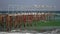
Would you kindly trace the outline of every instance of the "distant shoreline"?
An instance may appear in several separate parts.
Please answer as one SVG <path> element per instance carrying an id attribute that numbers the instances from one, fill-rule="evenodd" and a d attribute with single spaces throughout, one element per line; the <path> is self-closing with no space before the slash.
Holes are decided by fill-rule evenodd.
<path id="1" fill-rule="evenodd" d="M 43 13 L 49 13 L 47 12 L 52 13 L 60 13 L 60 11 L 0 11 L 0 13 L 4 13 L 2 14 L 7 13 L 40 13 L 38 12 Z"/>

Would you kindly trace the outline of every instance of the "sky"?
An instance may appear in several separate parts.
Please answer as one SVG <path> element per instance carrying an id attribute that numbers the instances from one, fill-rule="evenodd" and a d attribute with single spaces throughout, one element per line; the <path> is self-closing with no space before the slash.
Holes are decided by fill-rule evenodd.
<path id="1" fill-rule="evenodd" d="M 60 11 L 60 0 L 0 0 L 0 11 L 28 11 L 26 10 L 31 11 L 33 10 L 34 11 L 38 10 L 36 11 Z"/>

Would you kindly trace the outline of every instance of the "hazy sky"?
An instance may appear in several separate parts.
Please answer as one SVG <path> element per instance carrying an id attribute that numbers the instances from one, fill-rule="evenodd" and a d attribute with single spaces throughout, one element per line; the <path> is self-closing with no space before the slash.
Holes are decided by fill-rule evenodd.
<path id="1" fill-rule="evenodd" d="M 1 11 L 7 11 L 8 10 L 8 7 L 11 12 L 13 6 L 15 9 L 12 10 L 17 10 L 20 11 L 20 10 L 39 10 L 40 11 L 42 10 L 44 11 L 44 10 L 47 10 L 50 11 L 50 10 L 53 10 L 53 11 L 60 11 L 60 0 L 0 0 L 0 9 Z M 49 6 L 49 7 L 46 7 L 46 6 Z M 36 8 L 37 6 L 38 8 Z M 33 7 L 34 9 L 32 9 Z M 14 6 L 15 5 L 15 7 Z M 22 8 L 22 7 L 24 7 Z M 16 9 L 16 8 L 18 8 Z M 40 6 L 40 7 L 39 6 Z M 24 9 L 23 8 L 24 8 Z M 27 9 L 26 8 L 27 8 Z"/>

